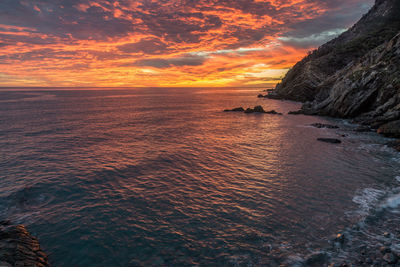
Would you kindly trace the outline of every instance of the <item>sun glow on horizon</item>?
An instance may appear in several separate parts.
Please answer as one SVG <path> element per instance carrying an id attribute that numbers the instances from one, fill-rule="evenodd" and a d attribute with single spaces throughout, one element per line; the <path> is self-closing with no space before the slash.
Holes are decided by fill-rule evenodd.
<path id="1" fill-rule="evenodd" d="M 297 0 L 283 1 L 279 0 L 217 1 L 204 0 L 194 1 L 123 0 L 78 0 L 68 4 L 64 1 L 34 0 L 4 0 L 0 4 L 0 87 L 22 86 L 93 87 L 132 87 L 215 86 L 272 86 L 278 83 L 292 65 L 306 55 L 308 51 L 339 34 L 357 20 L 372 4 L 371 0 L 334 1 L 330 3 L 320 0 Z"/>

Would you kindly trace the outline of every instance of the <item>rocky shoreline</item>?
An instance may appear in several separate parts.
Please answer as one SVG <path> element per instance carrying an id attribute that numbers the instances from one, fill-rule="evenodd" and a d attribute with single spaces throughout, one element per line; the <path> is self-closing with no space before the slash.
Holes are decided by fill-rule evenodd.
<path id="1" fill-rule="evenodd" d="M 47 255 L 43 252 L 37 239 L 31 235 L 23 225 L 14 225 L 7 221 L 0 221 L 0 267 L 10 267 L 15 266 L 21 267 L 25 266 L 44 267 L 50 266 L 48 260 Z"/>
<path id="2" fill-rule="evenodd" d="M 352 227 L 346 229 L 330 240 L 328 246 L 320 251 L 309 255 L 305 260 L 299 261 L 293 261 L 286 264 L 289 266 L 330 266 L 334 267 L 357 266 L 391 266 L 395 267 L 400 266 L 400 219 L 396 207 L 388 205 L 388 206 L 378 208 L 361 221 Z"/>

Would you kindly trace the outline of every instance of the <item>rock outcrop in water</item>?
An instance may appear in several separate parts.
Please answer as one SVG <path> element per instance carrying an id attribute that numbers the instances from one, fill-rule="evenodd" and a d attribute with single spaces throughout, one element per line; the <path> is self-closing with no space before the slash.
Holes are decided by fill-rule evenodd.
<path id="1" fill-rule="evenodd" d="M 238 107 L 240 108 L 226 109 L 225 108 L 224 112 L 244 112 L 245 111 L 243 107 Z"/>
<path id="2" fill-rule="evenodd" d="M 277 85 L 275 91 L 268 97 L 272 98 L 287 99 L 303 102 L 307 102 L 302 106 L 302 113 L 312 115 L 322 115 L 345 118 L 354 118 L 356 122 L 378 129 L 380 133 L 395 137 L 400 137 L 400 0 L 376 0 L 375 5 L 363 18 L 350 29 L 335 39 L 322 46 L 296 64 L 287 74 L 281 83 Z"/>
<path id="3" fill-rule="evenodd" d="M 338 126 L 334 125 L 319 123 L 314 123 L 310 125 L 313 127 L 317 128 L 321 128 L 336 129 L 340 128 Z"/>
<path id="4" fill-rule="evenodd" d="M 29 233 L 24 226 L 20 225 L 13 225 L 8 222 L 0 222 L 0 266 L 4 267 L 19 266 L 24 266 L 43 267 L 50 266 L 48 262 L 46 254 L 41 250 L 38 240 Z"/>
<path id="5" fill-rule="evenodd" d="M 265 111 L 262 106 L 256 106 L 253 108 L 247 108 L 245 111 L 242 107 L 230 109 L 225 109 L 224 112 L 244 112 L 245 114 L 260 113 L 270 114 L 277 115 L 281 115 L 283 114 L 275 111 L 276 110 Z"/>
<path id="6" fill-rule="evenodd" d="M 340 144 L 341 142 L 341 140 L 334 138 L 317 138 L 318 141 L 327 143 L 336 144 Z"/>

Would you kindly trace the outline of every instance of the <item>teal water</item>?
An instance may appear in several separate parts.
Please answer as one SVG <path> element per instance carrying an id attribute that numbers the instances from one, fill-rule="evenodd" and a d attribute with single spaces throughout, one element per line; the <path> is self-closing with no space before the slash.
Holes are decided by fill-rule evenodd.
<path id="1" fill-rule="evenodd" d="M 351 131 L 354 126 L 345 121 L 303 116 L 231 113 L 222 112 L 225 108 L 250 107 L 260 104 L 267 110 L 274 109 L 285 114 L 300 107 L 298 103 L 259 99 L 255 98 L 261 89 L 237 88 L 139 88 L 141 89 L 110 90 L 0 90 L 0 218 L 24 224 L 37 236 L 54 266 L 238 266 L 267 265 L 274 259 L 282 260 L 292 255 L 304 255 L 318 248 L 337 232 L 359 220 L 385 195 L 386 190 L 399 184 L 400 157 L 398 153 L 382 145 L 388 140 L 372 133 L 355 133 Z M 317 129 L 309 126 L 313 122 L 337 123 L 342 129 Z M 339 145 L 316 142 L 317 137 L 340 137 L 344 142 Z"/>

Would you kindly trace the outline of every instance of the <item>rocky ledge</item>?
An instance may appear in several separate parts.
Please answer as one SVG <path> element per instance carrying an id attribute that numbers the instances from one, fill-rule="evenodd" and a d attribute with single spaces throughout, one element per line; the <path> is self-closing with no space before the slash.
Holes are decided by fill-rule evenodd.
<path id="1" fill-rule="evenodd" d="M 29 233 L 23 225 L 13 225 L 7 221 L 2 221 L 0 224 L 0 267 L 10 267 L 14 266 L 23 267 L 21 266 L 43 267 L 50 266 L 48 262 L 47 256 L 41 249 L 38 240 Z"/>

